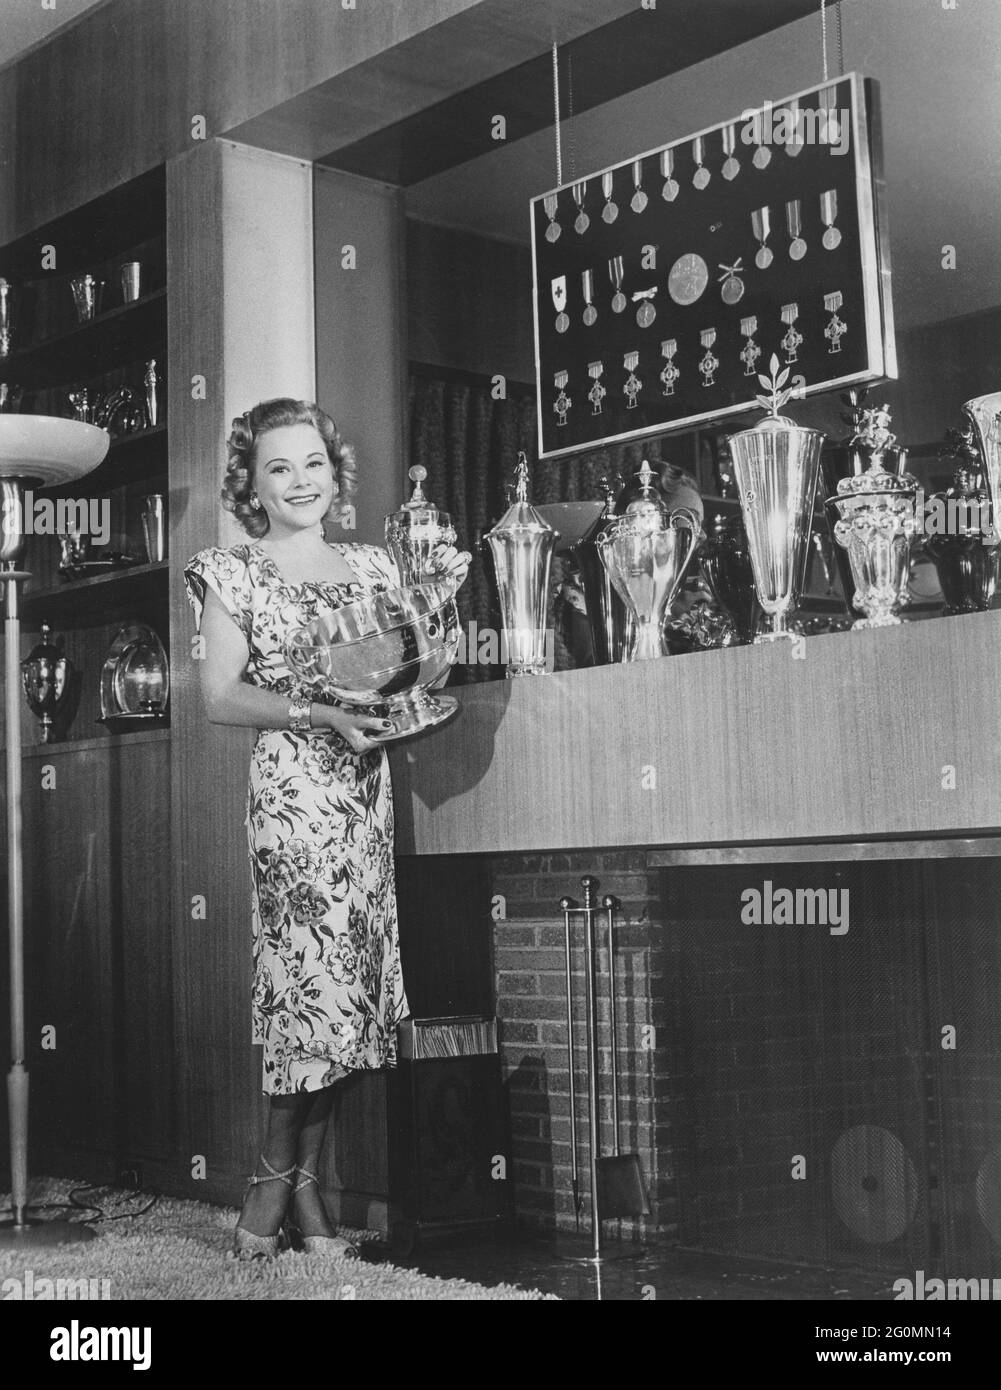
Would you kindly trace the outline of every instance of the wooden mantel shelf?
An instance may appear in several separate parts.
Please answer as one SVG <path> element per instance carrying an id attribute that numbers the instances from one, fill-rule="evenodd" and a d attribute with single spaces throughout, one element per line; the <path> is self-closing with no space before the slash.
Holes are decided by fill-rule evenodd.
<path id="1" fill-rule="evenodd" d="M 451 723 L 392 750 L 399 854 L 479 853 L 621 846 L 673 846 L 989 834 L 1001 828 L 1001 612 L 908 624 L 891 630 L 812 637 L 795 659 L 793 644 L 743 648 L 459 688 L 460 710 Z"/>

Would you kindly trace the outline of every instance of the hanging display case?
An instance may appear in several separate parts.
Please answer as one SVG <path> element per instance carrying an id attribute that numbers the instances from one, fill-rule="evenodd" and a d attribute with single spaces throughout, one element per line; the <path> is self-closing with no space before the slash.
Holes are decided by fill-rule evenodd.
<path id="1" fill-rule="evenodd" d="M 553 457 L 674 431 L 752 409 L 761 365 L 775 353 L 791 370 L 797 398 L 896 376 L 889 259 L 883 204 L 878 86 L 854 72 L 587 176 L 531 201 L 539 456 Z"/>

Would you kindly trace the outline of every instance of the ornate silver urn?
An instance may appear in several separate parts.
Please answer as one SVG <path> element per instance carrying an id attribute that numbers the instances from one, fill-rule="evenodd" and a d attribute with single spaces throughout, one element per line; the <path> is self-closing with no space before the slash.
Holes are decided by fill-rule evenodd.
<path id="1" fill-rule="evenodd" d="M 669 655 L 664 626 L 670 607 L 702 535 L 699 517 L 688 507 L 667 508 L 654 487 L 654 473 L 646 460 L 638 474 L 641 491 L 621 515 L 611 520 L 597 540 L 597 548 L 611 580 L 634 620 L 633 638 L 624 660 L 630 662 Z"/>
<path id="2" fill-rule="evenodd" d="M 74 666 L 51 640 L 51 627 L 44 621 L 41 625 L 40 640 L 21 664 L 22 684 L 29 707 L 40 723 L 42 744 L 54 742 L 56 718 L 63 710 L 70 696 Z"/>
<path id="3" fill-rule="evenodd" d="M 904 455 L 896 447 L 896 438 L 890 431 L 890 413 L 886 406 L 862 410 L 859 429 L 850 444 L 866 453 L 870 462 L 862 472 L 838 481 L 836 496 L 830 499 L 840 517 L 834 528 L 835 541 L 847 551 L 854 583 L 853 605 L 864 615 L 853 624 L 853 631 L 901 624 L 896 611 L 906 603 L 911 550 L 917 528 L 915 509 L 918 484 L 916 479 L 902 470 Z"/>
<path id="4" fill-rule="evenodd" d="M 402 503 L 400 509 L 385 517 L 385 535 L 387 546 L 396 563 L 404 587 L 435 579 L 434 553 L 438 546 L 455 544 L 457 534 L 448 513 L 441 511 L 425 497 L 422 486 L 428 472 L 421 464 L 409 468 L 408 475 L 414 486 L 410 500 Z"/>

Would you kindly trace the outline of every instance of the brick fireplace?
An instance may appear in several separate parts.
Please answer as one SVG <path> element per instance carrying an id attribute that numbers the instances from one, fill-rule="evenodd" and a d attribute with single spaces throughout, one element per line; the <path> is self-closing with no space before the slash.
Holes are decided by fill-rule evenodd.
<path id="1" fill-rule="evenodd" d="M 654 1231 L 688 1245 L 743 1254 L 902 1271 L 946 1265 L 954 1273 L 985 1276 L 1001 1269 L 1001 957 L 996 908 L 1001 869 L 996 859 L 931 859 L 667 867 L 656 851 L 614 850 L 496 857 L 490 860 L 496 1004 L 510 1113 L 516 1213 L 521 1224 L 538 1230 L 573 1229 L 563 927 L 558 901 L 566 893 L 580 901 L 580 877 L 591 872 L 619 901 L 616 958 L 622 1151 L 641 1154 L 653 1214 L 621 1228 L 624 1235 Z M 795 888 L 849 890 L 850 928 L 837 934 L 824 925 L 750 925 L 741 920 L 741 893 L 766 881 Z M 581 1191 L 587 1190 L 586 1074 L 584 1064 L 582 926 L 575 935 L 576 1069 Z M 601 940 L 599 975 L 603 1152 L 611 1152 L 607 1023 L 607 956 Z"/>

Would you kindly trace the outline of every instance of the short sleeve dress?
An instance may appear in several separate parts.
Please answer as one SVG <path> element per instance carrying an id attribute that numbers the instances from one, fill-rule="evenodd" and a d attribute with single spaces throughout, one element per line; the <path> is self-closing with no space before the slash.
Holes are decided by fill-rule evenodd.
<path id="1" fill-rule="evenodd" d="M 263 1090 L 276 1096 L 321 1089 L 353 1071 L 396 1065 L 396 1025 L 409 1014 L 401 972 L 393 857 L 393 811 L 388 762 L 384 748 L 357 755 L 334 730 L 301 733 L 269 728 L 259 733 L 251 759 L 246 818 L 252 883 L 253 1041 L 263 1044 Z M 399 583 L 392 559 L 378 547 L 352 544 L 333 545 L 357 577 L 350 583 L 286 583 L 267 553 L 255 543 L 203 550 L 185 566 L 185 583 L 199 628 L 207 590 L 214 592 L 245 636 L 250 651 L 246 680 L 290 698 L 298 692 L 320 700 L 320 692 L 302 687 L 286 663 L 284 645 L 290 633 L 322 612 Z"/>

